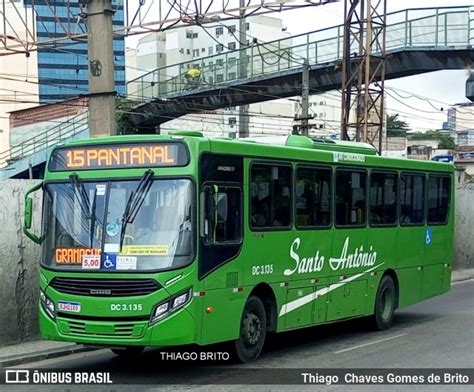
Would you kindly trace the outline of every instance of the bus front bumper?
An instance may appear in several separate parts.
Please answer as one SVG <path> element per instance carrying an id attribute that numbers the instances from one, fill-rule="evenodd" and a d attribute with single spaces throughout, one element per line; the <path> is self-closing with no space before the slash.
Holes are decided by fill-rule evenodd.
<path id="1" fill-rule="evenodd" d="M 89 345 L 120 347 L 127 346 L 151 346 L 162 347 L 195 343 L 195 321 L 186 307 L 172 314 L 168 317 L 150 326 L 149 320 L 131 321 L 101 321 L 61 317 L 51 318 L 40 304 L 39 321 L 42 339 L 51 340 L 66 341 Z"/>

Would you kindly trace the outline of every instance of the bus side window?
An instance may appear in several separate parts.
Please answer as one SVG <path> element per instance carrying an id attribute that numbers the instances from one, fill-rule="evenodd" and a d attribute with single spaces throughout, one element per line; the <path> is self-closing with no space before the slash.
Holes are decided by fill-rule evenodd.
<path id="1" fill-rule="evenodd" d="M 309 227 L 326 227 L 330 224 L 331 204 L 331 170 L 322 168 L 308 168 L 304 167 L 297 169 L 296 204 L 296 224 L 298 228 Z"/>
<path id="2" fill-rule="evenodd" d="M 450 177 L 430 175 L 428 181 L 428 224 L 436 224 L 445 223 L 447 220 L 450 198 Z"/>
<path id="3" fill-rule="evenodd" d="M 403 173 L 400 177 L 400 191 L 399 195 L 400 205 L 400 223 L 402 226 L 407 225 L 423 224 L 424 220 L 425 178 L 423 175 L 413 174 L 407 174 Z"/>
<path id="4" fill-rule="evenodd" d="M 370 180 L 370 224 L 374 226 L 381 225 L 391 225 L 396 224 L 397 220 L 397 174 L 371 171 Z"/>
<path id="5" fill-rule="evenodd" d="M 241 189 L 236 186 L 219 186 L 215 185 L 211 186 L 204 186 L 204 198 L 202 202 L 205 207 L 202 218 L 203 220 L 201 229 L 204 240 L 207 244 L 239 243 L 242 238 L 242 218 Z"/>
<path id="6" fill-rule="evenodd" d="M 216 223 L 216 242 L 222 243 L 223 242 L 237 242 L 241 240 L 241 191 L 239 188 L 227 187 L 219 187 L 219 192 L 224 192 L 227 196 L 227 219 Z"/>
<path id="7" fill-rule="evenodd" d="M 338 169 L 336 172 L 336 188 L 335 192 L 336 202 L 336 225 L 341 226 L 365 225 L 366 221 L 366 210 L 367 188 L 366 184 L 367 174 L 361 171 L 345 169 Z"/>
<path id="8" fill-rule="evenodd" d="M 251 200 L 250 223 L 252 228 L 280 228 L 289 227 L 291 223 L 292 183 L 292 170 L 291 166 L 260 164 L 254 164 L 251 168 Z"/>

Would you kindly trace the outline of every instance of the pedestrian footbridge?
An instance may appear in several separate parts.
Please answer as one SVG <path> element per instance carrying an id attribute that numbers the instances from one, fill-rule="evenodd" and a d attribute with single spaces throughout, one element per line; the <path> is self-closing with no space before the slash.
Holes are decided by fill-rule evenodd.
<path id="1" fill-rule="evenodd" d="M 20 144 L 0 153 L 0 179 L 11 178 L 42 178 L 45 163 L 49 153 L 54 146 L 67 140 L 78 139 L 84 138 L 89 136 L 88 121 L 88 112 L 84 112 L 79 114 L 32 137 L 28 140 Z"/>
<path id="2" fill-rule="evenodd" d="M 308 59 L 310 66 L 310 90 L 312 94 L 340 88 L 341 84 L 341 63 L 343 43 L 343 26 L 336 26 L 280 40 L 250 46 L 246 49 L 219 54 L 161 68 L 151 71 L 128 83 L 128 92 L 136 101 L 136 105 L 128 116 L 128 122 L 142 133 L 154 133 L 157 126 L 171 119 L 187 114 L 299 95 L 301 91 L 301 70 L 304 57 Z M 386 75 L 387 79 L 446 69 L 461 69 L 470 67 L 474 60 L 474 7 L 444 7 L 438 8 L 409 9 L 387 14 L 386 47 Z M 73 138 L 83 138 L 89 135 L 86 112 L 62 124 L 53 127 L 6 151 L 0 153 L 0 178 L 40 176 L 49 151 L 57 144 Z M 189 89 L 184 73 L 196 63 L 202 69 L 202 78 L 197 88 Z"/>
<path id="3" fill-rule="evenodd" d="M 131 99 L 137 100 L 137 104 L 128 116 L 129 123 L 143 133 L 153 133 L 158 125 L 182 115 L 297 95 L 301 94 L 301 74 L 303 59 L 308 59 L 310 66 L 310 93 L 316 93 L 341 88 L 341 60 L 343 52 L 343 26 L 341 25 L 262 44 L 251 44 L 247 48 L 212 56 L 196 58 L 190 61 L 155 69 L 128 83 L 128 93 Z M 474 7 L 415 8 L 387 14 L 386 43 L 386 79 L 395 78 L 446 69 L 461 69 L 469 67 L 474 61 Z M 197 87 L 189 88 L 185 75 L 186 71 L 197 64 L 202 71 L 202 79 Z M 358 52 L 354 41 L 351 53 Z M 358 61 L 355 55 L 353 62 Z M 374 48 L 375 53 L 380 49 Z"/>

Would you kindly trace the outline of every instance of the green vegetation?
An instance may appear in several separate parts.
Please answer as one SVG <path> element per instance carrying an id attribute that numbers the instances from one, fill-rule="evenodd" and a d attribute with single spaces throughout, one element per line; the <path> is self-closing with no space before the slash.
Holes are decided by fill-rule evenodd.
<path id="1" fill-rule="evenodd" d="M 390 137 L 406 137 L 408 129 L 409 130 L 410 129 L 408 123 L 402 120 L 398 119 L 399 114 L 396 114 L 392 115 L 387 115 L 386 120 L 387 132 L 387 136 Z"/>
<path id="2" fill-rule="evenodd" d="M 127 121 L 126 115 L 131 109 L 134 105 L 134 102 L 123 98 L 116 98 L 116 114 L 117 130 L 117 134 L 126 134 L 130 126 Z"/>
<path id="3" fill-rule="evenodd" d="M 418 132 L 409 135 L 409 140 L 439 140 L 439 148 L 444 149 L 455 149 L 455 144 L 454 139 L 449 135 L 439 131 L 431 130 L 424 133 Z"/>

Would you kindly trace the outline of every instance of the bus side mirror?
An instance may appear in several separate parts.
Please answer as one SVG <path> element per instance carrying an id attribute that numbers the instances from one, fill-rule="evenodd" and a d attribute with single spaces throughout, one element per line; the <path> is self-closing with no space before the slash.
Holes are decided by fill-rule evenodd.
<path id="1" fill-rule="evenodd" d="M 215 207 L 217 218 L 217 223 L 224 223 L 227 221 L 228 211 L 228 202 L 227 193 L 217 193 Z"/>
<path id="2" fill-rule="evenodd" d="M 37 236 L 29 231 L 32 225 L 33 205 L 33 200 L 28 196 L 34 192 L 42 188 L 44 183 L 42 182 L 29 189 L 25 195 L 25 207 L 24 218 L 23 231 L 26 236 L 36 243 L 40 245 L 44 238 Z"/>
<path id="3" fill-rule="evenodd" d="M 200 195 L 200 234 L 202 238 L 204 238 L 205 242 L 211 242 L 213 235 L 215 221 L 214 212 L 214 201 L 213 188 L 206 186 Z"/>
<path id="4" fill-rule="evenodd" d="M 24 222 L 24 226 L 26 229 L 30 229 L 31 228 L 32 218 L 32 199 L 28 197 L 25 201 L 25 207 Z"/>
<path id="5" fill-rule="evenodd" d="M 207 243 L 215 243 L 216 228 L 219 223 L 226 223 L 228 216 L 228 200 L 227 193 L 223 192 L 219 192 L 219 187 L 215 184 L 210 186 L 205 186 L 200 195 L 200 234 Z"/>

